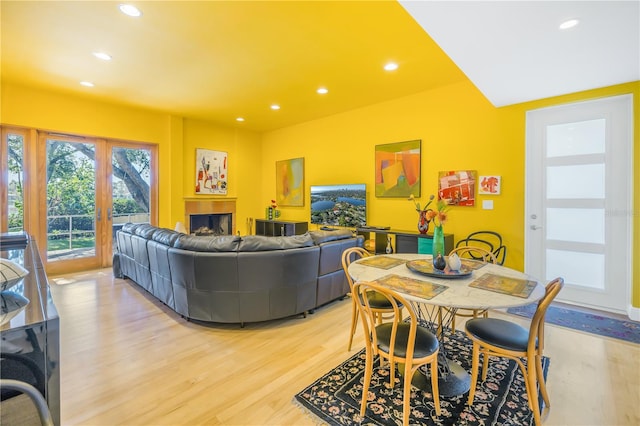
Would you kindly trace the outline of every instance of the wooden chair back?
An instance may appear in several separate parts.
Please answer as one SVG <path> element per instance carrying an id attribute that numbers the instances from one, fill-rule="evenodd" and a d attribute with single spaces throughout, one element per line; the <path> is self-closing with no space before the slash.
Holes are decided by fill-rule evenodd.
<path id="1" fill-rule="evenodd" d="M 352 247 L 343 251 L 341 258 L 342 266 L 352 293 L 353 293 L 353 281 L 352 277 L 348 274 L 348 267 L 352 262 L 361 258 L 370 256 L 370 254 L 367 250 L 362 247 Z"/>

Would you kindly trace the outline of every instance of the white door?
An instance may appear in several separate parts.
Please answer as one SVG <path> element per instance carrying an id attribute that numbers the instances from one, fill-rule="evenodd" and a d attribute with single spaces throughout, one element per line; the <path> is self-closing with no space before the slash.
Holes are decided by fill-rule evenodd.
<path id="1" fill-rule="evenodd" d="M 525 269 L 527 273 L 548 281 L 558 276 L 565 278 L 565 287 L 556 299 L 560 301 L 626 314 L 631 301 L 633 178 L 633 95 L 619 96 L 528 111 L 526 126 L 526 146 Z"/>

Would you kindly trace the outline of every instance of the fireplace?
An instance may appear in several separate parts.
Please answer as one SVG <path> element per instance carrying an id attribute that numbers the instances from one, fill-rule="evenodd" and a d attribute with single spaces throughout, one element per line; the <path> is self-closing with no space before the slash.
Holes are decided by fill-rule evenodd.
<path id="1" fill-rule="evenodd" d="M 234 235 L 236 231 L 236 200 L 231 198 L 219 199 L 199 197 L 195 198 L 185 198 L 185 219 L 184 223 L 189 227 L 188 232 L 192 234 L 198 233 L 206 235 Z"/>
<path id="2" fill-rule="evenodd" d="M 189 229 L 192 234 L 199 235 L 232 235 L 232 213 L 224 213 L 222 214 L 214 213 L 212 214 L 194 214 L 190 215 Z"/>

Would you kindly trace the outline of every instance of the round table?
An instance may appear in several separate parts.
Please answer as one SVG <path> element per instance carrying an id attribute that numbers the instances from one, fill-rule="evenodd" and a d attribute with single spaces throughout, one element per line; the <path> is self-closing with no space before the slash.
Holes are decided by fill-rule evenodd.
<path id="1" fill-rule="evenodd" d="M 536 279 L 526 274 L 503 266 L 492 264 L 475 265 L 479 269 L 474 269 L 465 277 L 427 275 L 410 270 L 406 265 L 407 261 L 420 260 L 431 262 L 433 256 L 420 254 L 388 254 L 360 259 L 350 264 L 348 271 L 354 282 L 373 281 L 384 286 L 388 276 L 394 276 L 395 285 L 391 289 L 400 293 L 411 302 L 420 319 L 424 319 L 430 324 L 441 343 L 439 377 L 439 393 L 444 396 L 460 395 L 468 391 L 470 386 L 470 376 L 458 363 L 447 359 L 442 343 L 444 331 L 450 324 L 453 317 L 458 309 L 475 309 L 479 310 L 505 308 L 527 305 L 539 300 L 545 295 L 545 287 Z M 527 297 L 515 296 L 481 288 L 471 287 L 470 284 L 485 280 L 492 276 L 503 277 L 529 281 L 535 286 Z M 416 281 L 425 281 L 425 287 L 432 283 L 438 288 L 432 294 L 420 295 L 416 292 L 402 291 L 396 284 L 416 285 Z M 450 308 L 443 311 L 442 327 L 437 328 L 437 322 L 434 316 L 434 310 L 423 309 L 424 305 Z M 429 380 L 419 380 L 418 386 L 430 387 Z M 377 266 L 372 266 L 372 262 L 381 263 Z M 482 278 L 485 274 L 491 274 Z"/>

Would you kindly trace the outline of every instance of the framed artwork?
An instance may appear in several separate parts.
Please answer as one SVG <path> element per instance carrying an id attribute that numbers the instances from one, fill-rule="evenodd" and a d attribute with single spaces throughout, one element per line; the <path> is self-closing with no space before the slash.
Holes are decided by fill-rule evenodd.
<path id="1" fill-rule="evenodd" d="M 412 194 L 417 197 L 420 197 L 421 185 L 421 140 L 413 140 L 411 141 L 399 142 L 395 143 L 376 145 L 375 150 L 375 193 L 376 197 L 407 197 Z"/>
<path id="2" fill-rule="evenodd" d="M 489 175 L 491 176 L 480 176 L 479 181 L 478 194 L 489 195 L 496 195 L 500 194 L 501 190 L 501 176 Z"/>
<path id="3" fill-rule="evenodd" d="M 462 171 L 453 171 L 439 172 L 439 190 L 438 195 L 439 199 L 446 199 L 449 205 L 466 206 L 475 206 L 475 189 L 477 172 L 474 170 L 464 170 Z"/>
<path id="4" fill-rule="evenodd" d="M 304 158 L 295 158 L 286 160 L 276 161 L 276 203 L 280 206 L 304 206 Z"/>
<path id="5" fill-rule="evenodd" d="M 227 195 L 228 170 L 228 160 L 226 152 L 201 149 L 196 149 L 196 183 L 195 194 L 212 194 Z"/>

